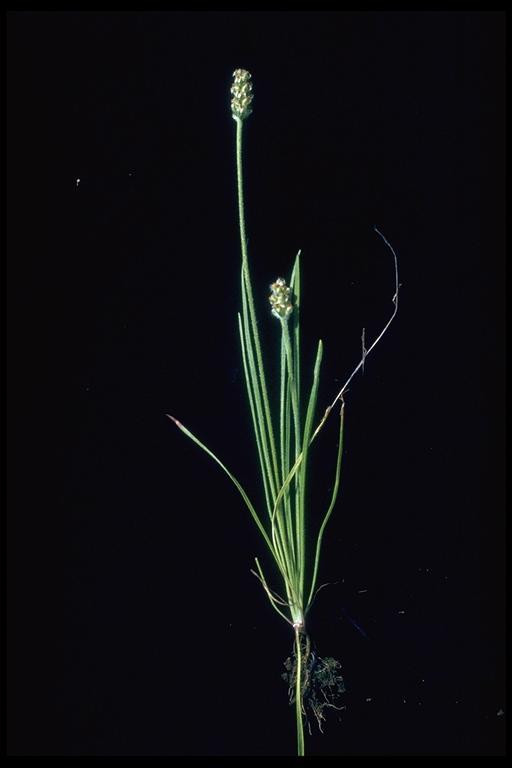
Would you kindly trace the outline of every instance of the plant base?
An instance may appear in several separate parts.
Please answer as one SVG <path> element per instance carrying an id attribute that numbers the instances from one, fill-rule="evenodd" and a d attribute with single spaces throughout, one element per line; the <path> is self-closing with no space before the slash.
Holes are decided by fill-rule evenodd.
<path id="1" fill-rule="evenodd" d="M 346 690 L 343 678 L 340 673 L 341 665 L 338 661 L 330 657 L 320 657 L 312 648 L 309 636 L 304 632 L 300 635 L 301 645 L 301 683 L 302 711 L 311 735 L 311 728 L 308 715 L 314 715 L 318 725 L 319 730 L 323 733 L 322 725 L 325 720 L 324 710 L 332 708 L 339 710 L 344 708 L 339 704 L 342 695 Z M 294 644 L 292 656 L 287 658 L 284 664 L 286 671 L 281 677 L 288 683 L 289 702 L 291 706 L 296 700 L 297 676 L 297 652 Z"/>

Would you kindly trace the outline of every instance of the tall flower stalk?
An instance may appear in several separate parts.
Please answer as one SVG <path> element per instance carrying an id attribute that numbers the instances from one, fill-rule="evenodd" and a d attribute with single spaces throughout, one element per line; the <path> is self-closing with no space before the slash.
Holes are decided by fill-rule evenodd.
<path id="1" fill-rule="evenodd" d="M 246 70 L 238 69 L 233 74 L 231 109 L 236 125 L 236 160 L 238 207 L 241 251 L 241 311 L 238 315 L 241 355 L 266 507 L 258 512 L 243 487 L 221 460 L 175 417 L 169 416 L 181 430 L 219 464 L 237 488 L 261 534 L 281 580 L 282 595 L 271 588 L 259 560 L 255 558 L 256 570 L 252 572 L 258 577 L 273 608 L 292 628 L 294 636 L 293 657 L 286 663 L 290 700 L 295 706 L 297 733 L 297 755 L 304 756 L 304 723 L 308 709 L 315 715 L 321 729 L 324 708 L 334 706 L 333 690 L 344 691 L 338 662 L 316 656 L 306 629 L 306 618 L 316 593 L 321 546 L 325 528 L 334 508 L 339 492 L 343 446 L 344 405 L 343 395 L 349 382 L 392 322 L 398 307 L 398 272 L 396 255 L 387 240 L 381 236 L 394 255 L 396 285 L 393 314 L 371 346 L 363 351 L 362 359 L 314 429 L 323 346 L 319 340 L 311 380 L 304 398 L 301 374 L 301 285 L 300 250 L 295 259 L 289 281 L 279 276 L 270 286 L 269 307 L 280 328 L 280 373 L 279 402 L 271 407 L 251 280 L 245 221 L 243 170 L 243 124 L 251 113 L 253 98 L 251 76 Z M 306 507 L 309 456 L 310 448 L 336 404 L 339 405 L 339 436 L 333 487 L 330 502 L 319 525 Z"/>

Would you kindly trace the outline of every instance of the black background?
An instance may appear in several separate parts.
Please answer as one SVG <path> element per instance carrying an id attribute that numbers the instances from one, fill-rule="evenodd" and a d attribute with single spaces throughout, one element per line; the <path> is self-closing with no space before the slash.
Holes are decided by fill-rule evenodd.
<path id="1" fill-rule="evenodd" d="M 176 415 L 219 455 L 259 501 L 256 466 L 238 346 L 236 316 L 240 303 L 233 122 L 228 106 L 232 70 L 240 66 L 252 71 L 256 102 L 245 131 L 247 224 L 254 283 L 271 380 L 278 351 L 278 325 L 268 312 L 268 284 L 280 274 L 288 277 L 296 250 L 303 252 L 303 324 L 305 380 L 309 380 L 317 337 L 326 345 L 319 408 L 328 405 L 359 359 L 362 327 L 371 341 L 392 312 L 393 260 L 373 225 L 389 239 L 399 256 L 401 291 L 398 317 L 346 395 L 345 451 L 341 496 L 325 537 L 320 582 L 335 582 L 318 595 L 308 626 L 320 653 L 340 659 L 347 688 L 344 710 L 331 713 L 323 734 L 308 736 L 306 750 L 317 755 L 504 755 L 504 652 L 504 12 L 202 12 L 10 12 L 7 21 L 7 285 L 8 289 L 7 750 L 10 755 L 289 755 L 295 751 L 294 721 L 280 674 L 293 640 L 289 629 L 272 610 L 250 568 L 265 549 L 236 491 L 214 463 L 174 427 L 164 414 Z M 318 522 L 329 497 L 338 427 L 333 417 L 312 456 L 311 517 Z"/>

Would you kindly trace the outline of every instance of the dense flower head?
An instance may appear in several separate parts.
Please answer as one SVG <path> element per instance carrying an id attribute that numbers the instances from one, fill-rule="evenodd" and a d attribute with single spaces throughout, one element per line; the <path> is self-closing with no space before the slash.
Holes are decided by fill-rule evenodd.
<path id="1" fill-rule="evenodd" d="M 286 285 L 286 281 L 279 276 L 276 281 L 270 285 L 271 293 L 269 299 L 272 309 L 272 314 L 276 317 L 284 319 L 290 315 L 293 309 L 293 305 L 291 299 L 291 288 Z"/>
<path id="2" fill-rule="evenodd" d="M 246 70 L 242 69 L 236 69 L 233 74 L 233 84 L 231 88 L 232 99 L 231 104 L 232 115 L 234 119 L 238 119 L 243 120 L 251 114 L 252 110 L 251 104 L 253 100 L 251 77 L 250 73 Z"/>

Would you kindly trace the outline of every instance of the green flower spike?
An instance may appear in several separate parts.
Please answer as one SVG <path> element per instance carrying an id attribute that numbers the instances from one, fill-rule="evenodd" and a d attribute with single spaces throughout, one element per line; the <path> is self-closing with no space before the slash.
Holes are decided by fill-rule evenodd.
<path id="1" fill-rule="evenodd" d="M 272 314 L 276 317 L 283 319 L 287 319 L 293 310 L 293 306 L 291 300 L 291 288 L 286 285 L 286 281 L 280 277 L 270 286 L 271 292 L 269 299 L 272 309 Z"/>
<path id="2" fill-rule="evenodd" d="M 232 97 L 231 104 L 232 115 L 234 119 L 244 120 L 251 114 L 252 110 L 251 104 L 253 100 L 252 89 L 252 84 L 250 83 L 251 75 L 247 70 L 241 69 L 236 69 L 233 74 L 234 81 L 231 90 Z"/>

